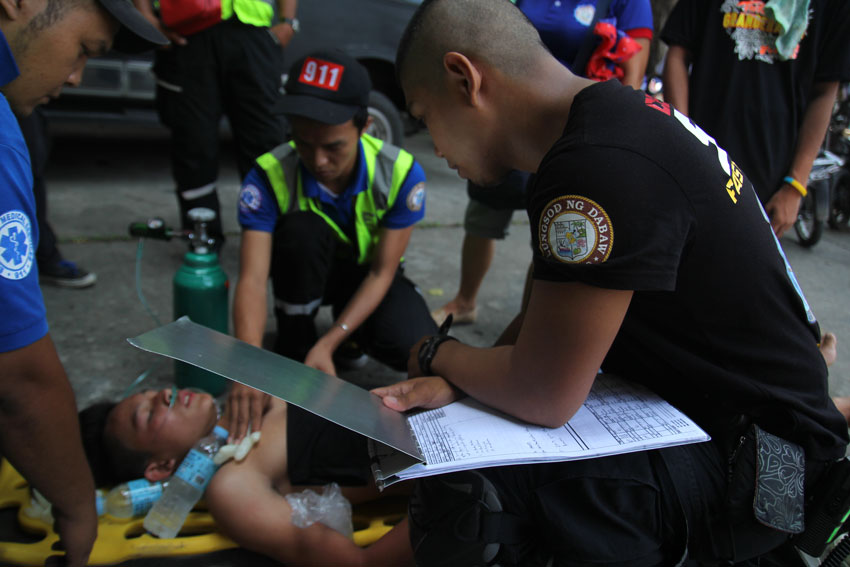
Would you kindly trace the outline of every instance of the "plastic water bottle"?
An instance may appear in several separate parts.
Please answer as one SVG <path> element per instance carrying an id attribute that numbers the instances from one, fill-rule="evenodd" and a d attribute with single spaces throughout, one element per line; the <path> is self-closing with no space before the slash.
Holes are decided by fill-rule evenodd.
<path id="1" fill-rule="evenodd" d="M 212 460 L 218 450 L 226 442 L 228 431 L 217 425 L 212 433 L 201 439 L 189 452 L 170 480 L 160 499 L 155 503 L 146 516 L 143 523 L 146 530 L 160 538 L 173 538 L 177 536 L 189 513 L 202 496 L 217 467 Z"/>
<path id="2" fill-rule="evenodd" d="M 101 489 L 96 489 L 95 492 L 96 510 L 98 517 L 103 516 L 105 512 L 105 499 L 106 493 Z"/>
<path id="3" fill-rule="evenodd" d="M 107 514 L 115 518 L 124 519 L 145 515 L 160 497 L 167 483 L 151 482 L 143 478 L 118 485 L 102 496 L 98 495 L 98 515 Z"/>

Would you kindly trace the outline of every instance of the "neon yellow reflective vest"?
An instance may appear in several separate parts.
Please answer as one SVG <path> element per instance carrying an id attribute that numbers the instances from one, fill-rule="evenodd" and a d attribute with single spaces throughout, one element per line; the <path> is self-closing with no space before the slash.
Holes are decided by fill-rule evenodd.
<path id="1" fill-rule="evenodd" d="M 235 14 L 240 21 L 246 24 L 261 27 L 271 27 L 275 17 L 275 0 L 221 0 L 222 20 L 226 20 L 230 18 Z"/>
<path id="2" fill-rule="evenodd" d="M 392 207 L 405 180 L 414 163 L 414 158 L 410 153 L 365 134 L 360 138 L 365 158 L 367 186 L 355 195 L 354 209 L 357 261 L 361 265 L 370 262 L 379 238 L 381 220 Z M 340 227 L 322 211 L 319 199 L 305 196 L 298 166 L 299 159 L 293 141 L 281 145 L 256 159 L 257 163 L 264 171 L 275 194 L 282 215 L 295 211 L 311 211 L 323 218 L 333 230 L 340 241 L 351 246 L 356 246 Z"/>

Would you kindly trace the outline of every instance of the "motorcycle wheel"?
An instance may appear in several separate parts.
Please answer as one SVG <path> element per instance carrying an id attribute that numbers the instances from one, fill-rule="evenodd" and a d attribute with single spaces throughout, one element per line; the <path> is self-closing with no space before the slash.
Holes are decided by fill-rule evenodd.
<path id="1" fill-rule="evenodd" d="M 832 190 L 832 201 L 830 207 L 830 212 L 828 222 L 831 229 L 840 229 L 846 227 L 850 221 L 850 170 L 842 169 L 835 181 Z"/>
<path id="2" fill-rule="evenodd" d="M 822 238 L 824 221 L 817 218 L 816 211 L 816 191 L 809 191 L 806 196 L 802 200 L 798 214 L 794 227 L 800 244 L 805 247 L 812 247 Z"/>

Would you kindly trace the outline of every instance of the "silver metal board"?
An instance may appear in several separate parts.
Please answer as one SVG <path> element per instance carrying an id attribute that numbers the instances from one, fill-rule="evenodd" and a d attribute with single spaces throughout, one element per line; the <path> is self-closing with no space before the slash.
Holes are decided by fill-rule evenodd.
<path id="1" fill-rule="evenodd" d="M 128 340 L 134 346 L 153 353 L 179 360 L 256 389 L 293 404 L 344 427 L 390 446 L 415 458 L 423 460 L 404 415 L 385 407 L 379 397 L 360 387 L 295 361 L 192 322 L 185 316 L 173 322 Z"/>

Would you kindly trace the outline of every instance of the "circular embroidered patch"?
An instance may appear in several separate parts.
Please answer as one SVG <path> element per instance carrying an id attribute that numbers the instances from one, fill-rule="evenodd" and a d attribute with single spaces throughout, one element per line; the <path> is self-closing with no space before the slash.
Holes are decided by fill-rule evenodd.
<path id="1" fill-rule="evenodd" d="M 550 257 L 565 263 L 601 263 L 608 259 L 613 245 L 613 226 L 606 212 L 598 203 L 585 197 L 574 195 L 568 195 L 555 198 L 544 208 L 539 221 L 539 246 L 541 254 L 545 257 Z"/>
<path id="2" fill-rule="evenodd" d="M 583 3 L 585 4 L 580 4 L 575 8 L 574 13 L 575 20 L 579 22 L 582 26 L 589 27 L 595 14 L 596 9 L 594 4 Z"/>
<path id="3" fill-rule="evenodd" d="M 256 211 L 259 209 L 262 203 L 262 196 L 260 190 L 252 184 L 248 184 L 241 189 L 239 197 L 239 206 L 244 213 Z"/>
<path id="4" fill-rule="evenodd" d="M 25 278 L 31 271 L 34 259 L 34 250 L 30 220 L 26 214 L 18 210 L 12 210 L 0 215 L 0 276 L 12 280 L 19 280 Z"/>
<path id="5" fill-rule="evenodd" d="M 415 212 L 421 210 L 425 201 L 425 182 L 421 181 L 412 188 L 407 197 L 406 203 L 409 210 Z"/>

